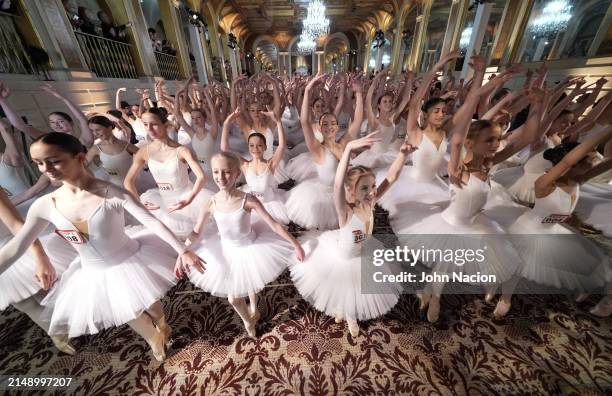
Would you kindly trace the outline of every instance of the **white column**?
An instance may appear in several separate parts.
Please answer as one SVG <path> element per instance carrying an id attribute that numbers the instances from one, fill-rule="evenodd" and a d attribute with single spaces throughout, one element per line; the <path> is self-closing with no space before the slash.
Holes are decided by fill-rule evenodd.
<path id="1" fill-rule="evenodd" d="M 200 83 L 208 84 L 208 78 L 207 71 L 205 65 L 205 58 L 203 50 L 200 32 L 199 32 L 197 27 L 189 23 L 189 30 L 190 40 L 192 44 L 192 48 L 193 54 L 195 58 L 196 66 Z"/>
<path id="2" fill-rule="evenodd" d="M 375 66 L 375 72 L 379 71 L 381 69 L 383 53 L 384 53 L 384 45 L 382 46 L 377 48 L 377 54 Z"/>
<path id="3" fill-rule="evenodd" d="M 536 62 L 541 60 L 543 53 L 545 48 L 548 43 L 548 39 L 545 37 L 543 37 L 539 39 L 532 61 L 532 62 Z"/>
<path id="4" fill-rule="evenodd" d="M 471 76 L 472 72 L 468 65 L 470 58 L 473 53 L 479 54 L 493 5 L 492 3 L 482 3 L 478 5 L 475 17 L 470 42 L 467 49 L 463 67 L 461 74 L 461 78 L 468 78 Z"/>
<path id="5" fill-rule="evenodd" d="M 287 64 L 288 75 L 291 76 L 292 74 L 292 58 L 291 51 L 289 51 L 288 56 L 288 66 Z"/>

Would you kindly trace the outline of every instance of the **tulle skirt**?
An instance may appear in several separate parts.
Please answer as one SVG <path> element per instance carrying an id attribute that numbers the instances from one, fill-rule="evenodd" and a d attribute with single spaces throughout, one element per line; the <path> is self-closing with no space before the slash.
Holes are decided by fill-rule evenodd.
<path id="1" fill-rule="evenodd" d="M 321 233 L 315 232 L 306 233 L 301 239 L 306 255 L 304 262 L 293 261 L 290 265 L 291 276 L 296 288 L 302 296 L 306 300 L 318 310 L 332 316 L 339 315 L 353 319 L 362 320 L 372 319 L 383 315 L 392 309 L 398 301 L 402 289 L 400 284 L 376 284 L 377 289 L 375 294 L 362 294 L 361 263 L 360 255 L 351 255 L 344 251 L 337 237 L 339 230 L 334 230 Z"/>
<path id="2" fill-rule="evenodd" d="M 308 179 L 317 177 L 317 173 L 316 166 L 311 153 L 307 150 L 304 152 L 300 153 L 287 162 L 286 168 L 286 172 L 289 177 L 299 183 Z M 294 150 L 298 148 L 297 146 Z"/>
<path id="3" fill-rule="evenodd" d="M 465 221 L 453 220 L 440 205 L 422 205 L 421 212 L 425 214 L 415 222 L 407 222 L 407 218 L 402 218 L 403 224 L 392 220 L 391 224 L 398 237 L 401 244 L 417 248 L 423 246 L 429 249 L 449 249 L 454 252 L 484 250 L 484 261 L 473 260 L 462 263 L 455 261 L 423 261 L 423 265 L 437 272 L 450 274 L 460 272 L 465 275 L 476 275 L 495 276 L 496 283 L 502 283 L 509 280 L 518 273 L 522 264 L 522 260 L 519 254 L 499 224 L 490 217 L 482 213 L 477 214 L 472 218 Z"/>
<path id="4" fill-rule="evenodd" d="M 289 191 L 288 198 L 286 203 L 287 213 L 290 220 L 299 225 L 308 229 L 330 230 L 338 228 L 338 218 L 335 207 L 333 197 L 333 187 L 322 183 L 317 179 L 309 179 L 299 184 Z"/>
<path id="5" fill-rule="evenodd" d="M 524 172 L 523 167 L 511 167 L 513 168 L 502 169 L 494 173 L 491 178 L 506 188 L 513 198 L 526 204 L 535 204 L 535 190 L 534 186 L 535 182 L 544 173 L 532 173 Z"/>
<path id="6" fill-rule="evenodd" d="M 32 253 L 26 252 L 21 258 L 0 275 L 0 310 L 4 310 L 8 305 L 19 302 L 32 296 L 39 292 L 41 288 L 35 278 L 36 261 Z M 76 250 L 56 234 L 49 234 L 39 238 L 45 251 L 49 257 L 57 275 L 58 279 L 77 256 Z M 7 236 L 0 239 L 0 246 L 4 246 L 13 236 Z"/>
<path id="7" fill-rule="evenodd" d="M 161 207 L 151 212 L 170 229 L 178 238 L 183 238 L 189 235 L 193 229 L 198 219 L 200 213 L 204 205 L 206 205 L 213 193 L 209 190 L 203 189 L 199 192 L 194 200 L 184 208 L 170 213 L 168 213 L 168 208 L 183 199 L 187 198 L 191 191 L 191 186 L 184 189 L 160 193 L 159 189 L 151 189 L 140 196 L 142 202 L 151 202 Z"/>
<path id="8" fill-rule="evenodd" d="M 273 219 L 282 224 L 285 225 L 289 224 L 290 220 L 287 214 L 287 210 L 285 205 L 287 192 L 281 190 L 272 188 L 264 194 L 252 191 L 248 185 L 244 185 L 240 189 L 245 192 L 250 193 L 259 199 L 262 203 L 267 212 L 271 215 Z M 258 219 L 257 213 L 252 213 L 253 221 Z"/>
<path id="9" fill-rule="evenodd" d="M 401 210 L 404 205 L 409 202 L 414 202 L 422 204 L 430 204 L 448 201 L 450 197 L 449 188 L 447 184 L 439 177 L 435 176 L 431 179 L 420 179 L 414 178 L 411 174 L 414 166 L 405 166 L 398 179 L 378 201 L 379 205 L 389 212 L 389 217 L 403 216 Z M 380 185 L 387 175 L 387 169 L 377 173 L 377 185 Z"/>
<path id="10" fill-rule="evenodd" d="M 579 216 L 581 220 L 601 231 L 605 236 L 612 237 L 612 185 L 601 183 L 585 183 L 580 188 L 580 195 L 574 212 Z"/>
<path id="11" fill-rule="evenodd" d="M 94 334 L 106 328 L 122 325 L 136 318 L 165 295 L 168 290 L 177 282 L 173 271 L 177 256 L 176 252 L 159 238 L 145 229 L 135 229 L 127 231 L 134 241 L 129 244 L 136 247 L 135 252 L 119 262 L 106 262 L 93 264 L 81 262 L 80 258 L 73 262 L 56 285 L 41 303 L 53 310 L 49 331 L 49 335 L 66 334 L 73 338 L 84 334 Z"/>
<path id="12" fill-rule="evenodd" d="M 512 240 L 523 260 L 522 276 L 539 284 L 578 291 L 586 291 L 590 292 L 603 285 L 605 277 L 610 267 L 610 260 L 595 243 L 561 224 L 542 224 L 539 219 L 530 211 L 525 211 L 509 229 L 509 233 L 517 235 Z M 540 237 L 536 235 L 549 235 Z M 554 235 L 560 235 L 556 239 Z M 564 235 L 572 237 L 562 237 Z"/>
<path id="13" fill-rule="evenodd" d="M 263 221 L 253 221 L 250 240 L 237 242 L 222 240 L 217 233 L 205 238 L 199 244 L 194 246 L 195 252 L 206 262 L 204 274 L 192 270 L 189 274 L 190 281 L 205 291 L 219 297 L 246 297 L 250 293 L 256 293 L 260 291 L 269 283 L 275 280 L 286 268 L 289 260 L 294 254 L 294 249 L 289 243 L 276 234 Z"/>

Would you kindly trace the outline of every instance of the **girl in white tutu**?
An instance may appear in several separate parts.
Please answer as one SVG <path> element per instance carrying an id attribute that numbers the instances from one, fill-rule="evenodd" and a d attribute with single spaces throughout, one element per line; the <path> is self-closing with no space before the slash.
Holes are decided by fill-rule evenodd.
<path id="1" fill-rule="evenodd" d="M 333 177 L 338 161 L 347 143 L 355 138 L 360 128 L 363 115 L 363 102 L 361 86 L 357 83 L 353 84 L 357 102 L 354 118 L 346 134 L 337 142 L 338 123 L 336 117 L 332 114 L 324 114 L 319 121 L 323 142 L 321 143 L 316 139 L 310 122 L 310 95 L 314 86 L 323 81 L 324 75 L 319 75 L 310 81 L 306 89 L 300 117 L 305 140 L 317 169 L 317 177 L 306 180 L 290 190 L 286 205 L 288 215 L 291 221 L 305 228 L 325 230 L 337 228 L 338 224 L 337 214 L 333 204 Z"/>
<path id="2" fill-rule="evenodd" d="M 412 165 L 406 166 L 400 177 L 400 182 L 391 188 L 379 203 L 385 210 L 389 211 L 390 218 L 394 218 L 400 211 L 404 211 L 414 202 L 425 205 L 448 200 L 448 185 L 438 177 L 438 173 L 445 161 L 445 155 L 447 151 L 447 132 L 443 129 L 446 113 L 446 101 L 440 98 L 433 98 L 421 104 L 430 87 L 429 82 L 433 79 L 437 72 L 443 68 L 445 64 L 458 56 L 457 54 L 448 54 L 439 61 L 424 77 L 421 85 L 410 100 L 408 116 L 406 123 L 407 141 L 412 145 L 420 149 L 412 155 Z M 418 127 L 418 119 L 421 112 L 424 116 L 425 128 Z M 409 204 L 403 206 L 404 202 Z"/>
<path id="3" fill-rule="evenodd" d="M 571 238 L 531 238 L 517 237 L 515 243 L 523 259 L 524 263 L 521 273 L 523 277 L 541 284 L 578 292 L 591 292 L 596 288 L 604 285 L 605 280 L 612 281 L 610 270 L 610 260 L 596 244 L 560 223 L 549 220 L 551 215 L 560 215 L 562 220 L 570 216 L 579 198 L 578 176 L 587 172 L 591 165 L 589 154 L 598 144 L 608 141 L 612 136 L 612 126 L 582 143 L 566 142 L 554 148 L 544 151 L 544 158 L 551 162 L 553 167 L 535 181 L 535 207 L 527 211 L 510 226 L 509 231 L 514 234 L 575 235 Z"/>
<path id="4" fill-rule="evenodd" d="M 282 224 L 288 224 L 290 221 L 287 215 L 284 203 L 285 199 L 284 193 L 277 189 L 274 174 L 283 157 L 286 145 L 283 127 L 280 121 L 273 112 L 262 113 L 275 120 L 279 138 L 279 144 L 270 160 L 263 158 L 267 148 L 265 136 L 259 133 L 250 134 L 248 140 L 249 153 L 253 160 L 248 160 L 239 155 L 240 163 L 240 168 L 245 177 L 247 185 L 241 189 L 255 196 L 263 203 L 266 210 L 276 221 Z M 239 110 L 229 115 L 224 124 L 222 132 L 221 151 L 231 152 L 229 134 L 229 125 L 239 117 Z"/>
<path id="5" fill-rule="evenodd" d="M 299 242 L 284 229 L 282 225 L 274 220 L 255 196 L 241 191 L 234 186 L 240 174 L 240 159 L 233 153 L 222 152 L 213 156 L 212 165 L 214 180 L 220 190 L 206 204 L 201 207 L 197 225 L 187 240 L 187 245 L 194 247 L 197 253 L 207 261 L 206 273 L 202 275 L 193 271 L 189 273 L 190 280 L 199 287 L 215 296 L 226 297 L 242 319 L 248 334 L 253 337 L 257 334 L 255 327 L 260 314 L 257 308 L 257 293 L 281 274 L 286 267 L 293 249 L 298 260 L 303 260 L 304 253 Z M 215 219 L 219 232 L 209 236 L 204 236 L 202 243 L 197 242 L 202 236 L 203 227 L 212 215 Z M 251 222 L 251 211 L 256 212 L 263 221 Z M 248 308 L 245 299 L 248 295 L 249 301 Z"/>
<path id="6" fill-rule="evenodd" d="M 41 303 L 53 308 L 49 329 L 49 335 L 67 334 L 71 337 L 96 333 L 103 329 L 127 323 L 148 342 L 157 360 L 165 359 L 164 346 L 170 334 L 170 328 L 166 324 L 160 299 L 176 283 L 175 274 L 180 275 L 188 265 L 202 270 L 200 259 L 180 243 L 173 234 L 126 191 L 110 183 L 96 179 L 86 170 L 84 148 L 78 140 L 68 134 L 52 133 L 40 138 L 30 146 L 31 156 L 41 171 L 53 180 L 61 181 L 63 185 L 57 190 L 36 200 L 30 209 L 25 224 L 14 238 L 0 250 L 0 263 L 8 265 L 16 261 L 51 222 L 59 235 L 72 244 L 79 256 L 64 273 L 61 279 Z M 124 210 L 138 219 L 146 228 L 128 236 L 124 231 Z"/>
<path id="7" fill-rule="evenodd" d="M 480 57 L 472 57 L 472 63 L 475 67 L 475 81 L 462 108 L 458 111 L 451 145 L 451 159 L 448 166 L 450 179 L 453 183 L 450 202 L 447 208 L 432 206 L 420 220 L 411 219 L 411 215 L 391 222 L 394 231 L 403 237 L 399 240 L 409 246 L 422 246 L 446 249 L 470 249 L 476 251 L 486 244 L 488 250 L 484 262 L 472 261 L 460 266 L 451 261 L 422 262 L 439 274 L 450 274 L 460 272 L 464 275 L 486 275 L 495 277 L 495 282 L 481 284 L 488 289 L 487 300 L 492 300 L 496 286 L 502 284 L 502 295 L 494 312 L 495 316 L 504 316 L 510 308 L 512 291 L 518 279 L 516 275 L 521 259 L 509 241 L 501 238 L 485 238 L 486 234 L 502 235 L 506 232 L 490 217 L 482 213 L 491 189 L 489 182 L 489 171 L 492 166 L 505 160 L 535 140 L 538 135 L 544 92 L 536 89 L 531 95 L 532 107 L 529 118 L 520 132 L 516 133 L 503 150 L 498 152 L 501 129 L 490 121 L 482 120 L 470 123 L 471 117 L 482 93 L 488 91 L 486 86 L 480 87 L 486 64 Z M 444 282 L 437 282 L 432 285 L 434 292 L 418 294 L 423 309 L 429 305 L 427 317 L 430 322 L 437 321 L 439 314 L 439 304 Z M 452 237 L 422 237 L 426 234 L 447 235 Z M 465 148 L 465 156 L 461 155 Z"/>
<path id="8" fill-rule="evenodd" d="M 4 150 L 1 154 L 0 163 L 0 185 L 5 195 L 16 205 L 17 205 L 29 199 L 34 195 L 27 175 L 26 164 L 26 160 L 13 134 L 10 130 L 10 126 L 2 119 L 0 119 L 0 135 L 5 146 Z"/>
<path id="9" fill-rule="evenodd" d="M 368 120 L 368 127 L 370 131 L 379 131 L 379 137 L 380 141 L 367 150 L 358 155 L 355 159 L 350 162 L 354 165 L 360 165 L 372 168 L 386 167 L 396 158 L 396 153 L 392 148 L 391 144 L 396 138 L 396 124 L 399 120 L 399 116 L 408 103 L 412 92 L 413 73 L 410 70 L 406 75 L 406 83 L 400 96 L 402 98 L 396 102 L 394 107 L 394 96 L 393 92 L 384 92 L 380 94 L 377 100 L 377 115 L 373 109 L 374 92 L 384 88 L 384 83 L 380 81 L 389 75 L 389 70 L 378 73 L 369 88 L 366 97 L 365 107 Z"/>
<path id="10" fill-rule="evenodd" d="M 186 121 L 181 111 L 175 109 L 180 109 L 180 100 L 186 100 L 187 92 L 189 85 L 193 80 L 191 78 L 180 91 L 176 93 L 174 106 L 176 118 L 180 125 L 191 138 L 191 146 L 196 156 L 198 162 L 203 169 L 207 177 L 208 181 L 207 187 L 213 187 L 212 176 L 210 161 L 214 153 L 217 152 L 217 140 L 219 129 L 219 121 L 217 111 L 214 107 L 213 102 L 208 89 L 200 90 L 204 96 L 207 109 L 209 117 L 203 107 L 193 107 L 190 112 L 191 120 L 191 124 Z"/>
<path id="11" fill-rule="evenodd" d="M 365 294 L 361 292 L 361 243 L 371 236 L 374 223 L 373 212 L 376 201 L 396 181 L 408 154 L 415 149 L 407 143 L 403 144 L 384 181 L 377 187 L 374 175 L 369 168 L 358 166 L 347 170 L 352 151 L 376 144 L 379 140 L 376 132 L 364 138 L 347 143 L 335 175 L 333 200 L 338 214 L 340 229 L 321 233 L 312 233 L 304 238 L 304 244 L 307 254 L 305 262 L 293 262 L 290 268 L 293 281 L 300 294 L 317 309 L 336 318 L 336 321 L 346 320 L 350 334 L 356 338 L 360 332 L 357 320 L 368 320 L 384 315 L 397 303 L 401 288 L 384 284 L 379 286 L 379 294 Z"/>
<path id="12" fill-rule="evenodd" d="M 189 234 L 195 224 L 200 208 L 213 193 L 203 188 L 206 182 L 206 177 L 191 150 L 170 139 L 167 132 L 167 120 L 164 113 L 155 108 L 151 108 L 142 115 L 142 120 L 152 141 L 144 146 L 135 154 L 132 165 L 125 179 L 125 187 L 135 197 L 139 197 L 135 182 L 136 178 L 146 163 L 159 188 L 150 190 L 141 195 L 140 199 L 147 209 L 154 211 L 157 217 L 179 237 L 184 238 Z M 188 168 L 196 175 L 196 182 L 192 184 L 189 179 Z"/>
<path id="13" fill-rule="evenodd" d="M 47 310 L 39 304 L 46 292 L 64 271 L 76 255 L 72 248 L 56 234 L 49 234 L 34 242 L 27 253 L 11 264 L 7 262 L 0 262 L 0 311 L 12 305 L 32 319 L 38 326 L 48 333 L 49 329 L 51 310 Z M 0 190 L 0 245 L 4 246 L 23 225 L 23 220 L 4 192 Z M 68 354 L 74 354 L 74 348 L 69 344 L 67 334 L 50 336 L 57 349 Z M 48 257 L 43 247 L 53 257 L 53 261 Z"/>

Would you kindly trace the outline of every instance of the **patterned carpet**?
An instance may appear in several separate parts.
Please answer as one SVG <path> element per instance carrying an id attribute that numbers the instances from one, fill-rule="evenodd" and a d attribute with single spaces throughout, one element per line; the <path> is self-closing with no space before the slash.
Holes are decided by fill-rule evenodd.
<path id="1" fill-rule="evenodd" d="M 612 393 L 612 318 L 600 319 L 589 314 L 587 309 L 598 300 L 595 296 L 578 305 L 565 296 L 517 296 L 508 316 L 502 320 L 491 320 L 494 305 L 485 303 L 480 296 L 444 296 L 440 323 L 432 326 L 425 319 L 414 296 L 403 296 L 397 306 L 383 318 L 361 324 L 361 334 L 356 339 L 350 336 L 346 326 L 312 309 L 297 293 L 285 273 L 277 282 L 262 293 L 259 306 L 262 313 L 257 338 L 248 337 L 240 320 L 226 301 L 198 291 L 183 280 L 163 301 L 168 320 L 173 329 L 172 344 L 163 365 L 155 361 L 147 344 L 126 326 L 74 339 L 77 355 L 69 356 L 57 352 L 48 337 L 25 316 L 11 308 L 0 315 L 0 374 L 73 376 L 73 384 L 69 390 L 16 392 L 10 394 L 140 395 L 290 395 L 297 394 L 320 395 L 467 395 L 578 394 L 582 396 Z M 377 214 L 378 230 L 385 232 L 384 212 Z"/>

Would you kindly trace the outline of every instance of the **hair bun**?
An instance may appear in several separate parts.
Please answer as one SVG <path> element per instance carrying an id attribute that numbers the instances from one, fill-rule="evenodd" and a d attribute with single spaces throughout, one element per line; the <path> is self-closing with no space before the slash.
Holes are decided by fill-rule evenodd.
<path id="1" fill-rule="evenodd" d="M 571 141 L 567 141 L 560 144 L 553 148 L 550 148 L 544 151 L 543 158 L 551 162 L 555 165 L 559 163 L 569 152 L 579 145 L 579 143 Z"/>

